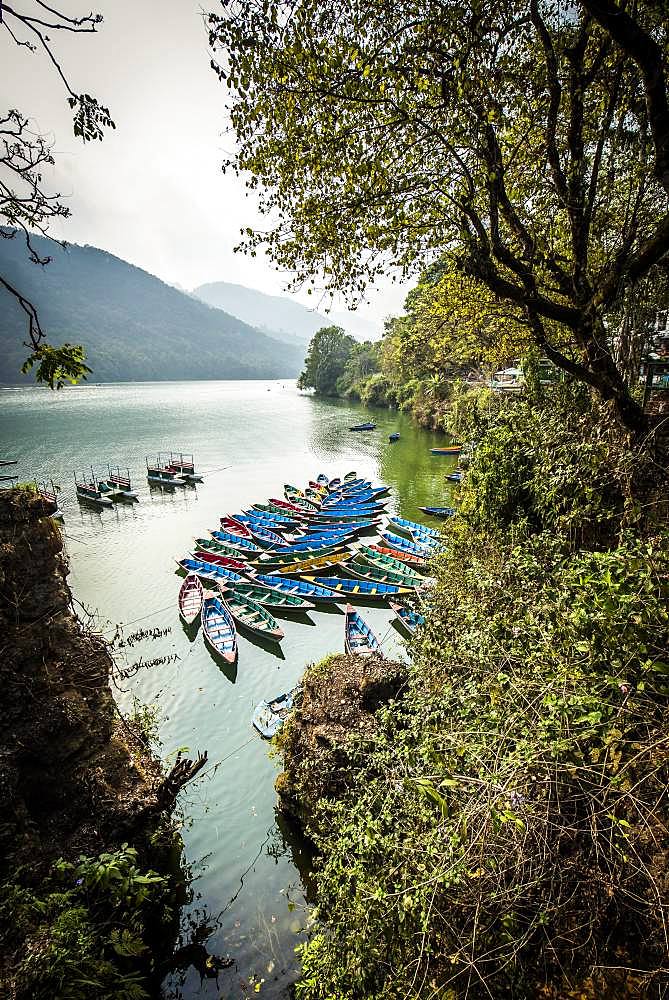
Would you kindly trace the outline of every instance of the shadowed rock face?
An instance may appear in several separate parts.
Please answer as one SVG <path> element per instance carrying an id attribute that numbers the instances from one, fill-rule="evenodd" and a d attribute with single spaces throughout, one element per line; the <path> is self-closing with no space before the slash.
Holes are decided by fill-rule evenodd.
<path id="1" fill-rule="evenodd" d="M 118 718 L 109 687 L 111 659 L 102 638 L 86 632 L 72 611 L 62 539 L 56 525 L 46 514 L 44 502 L 22 489 L 0 492 L 0 707 L 3 724 L 0 736 L 0 876 L 25 863 L 38 874 L 41 866 L 60 856 L 75 857 L 80 853 L 95 853 L 118 844 L 119 837 L 131 830 L 133 817 L 140 816 L 153 801 L 161 775 L 159 765 Z"/>
<path id="2" fill-rule="evenodd" d="M 376 656 L 367 657 L 336 655 L 306 669 L 300 705 L 285 724 L 280 737 L 280 744 L 283 754 L 284 770 L 277 778 L 276 786 L 281 810 L 299 822 L 307 833 L 314 834 L 315 810 L 319 799 L 337 797 L 346 786 L 349 772 L 351 743 L 372 735 L 377 726 L 376 711 L 391 700 L 400 696 L 407 679 L 406 665 Z"/>

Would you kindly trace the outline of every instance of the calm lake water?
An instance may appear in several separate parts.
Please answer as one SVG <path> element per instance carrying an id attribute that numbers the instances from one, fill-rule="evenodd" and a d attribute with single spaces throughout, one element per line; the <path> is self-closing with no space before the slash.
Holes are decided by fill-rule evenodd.
<path id="1" fill-rule="evenodd" d="M 73 596 L 94 619 L 95 627 L 111 639 L 120 623 L 125 638 L 140 629 L 167 631 L 161 637 L 115 647 L 119 668 L 138 670 L 115 694 L 123 709 L 132 708 L 133 696 L 158 710 L 162 756 L 173 757 L 178 748 L 209 751 L 208 773 L 183 794 L 185 861 L 195 876 L 194 897 L 184 910 L 183 925 L 206 918 L 210 931 L 208 950 L 236 961 L 215 980 L 202 981 L 193 967 L 165 983 L 169 992 L 186 998 L 241 997 L 254 993 L 254 983 L 263 979 L 261 996 L 284 997 L 298 970 L 293 950 L 306 925 L 305 889 L 308 860 L 297 836 L 276 816 L 273 783 L 280 766 L 251 725 L 252 708 L 262 699 L 292 688 L 307 664 L 343 647 L 343 609 L 280 618 L 286 636 L 279 649 L 263 648 L 240 635 L 237 674 L 224 675 L 198 635 L 192 643 L 180 625 L 176 601 L 181 579 L 175 572 L 175 560 L 191 551 L 194 538 L 217 526 L 219 516 L 282 493 L 284 482 L 303 486 L 320 472 L 340 476 L 351 470 L 392 487 L 387 510 L 423 520 L 417 505 L 450 503 L 452 492 L 444 477 L 456 462 L 430 455 L 429 448 L 444 441 L 417 429 L 402 414 L 365 410 L 349 403 L 318 401 L 299 393 L 292 382 L 243 381 L 123 384 L 74 388 L 55 393 L 40 389 L 0 389 L 0 458 L 17 459 L 20 480 L 52 478 L 59 485 Z M 106 464 L 128 466 L 141 502 L 98 513 L 81 507 L 75 498 L 73 474 Z M 148 489 L 144 460 L 169 449 L 192 452 L 205 483 L 169 493 Z M 405 655 L 389 609 L 366 606 L 363 612 L 390 657 Z M 349 433 L 348 425 L 372 418 L 378 427 L 371 433 Z M 402 439 L 390 446 L 387 434 L 399 430 Z M 163 665 L 141 666 L 164 656 Z"/>

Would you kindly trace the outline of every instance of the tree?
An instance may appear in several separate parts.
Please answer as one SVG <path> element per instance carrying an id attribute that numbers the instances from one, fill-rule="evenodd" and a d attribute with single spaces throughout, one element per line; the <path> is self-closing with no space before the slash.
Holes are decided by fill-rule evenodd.
<path id="1" fill-rule="evenodd" d="M 43 136 L 34 134 L 29 119 L 17 109 L 9 109 L 0 119 L 0 220 L 6 224 L 0 227 L 0 237 L 6 239 L 24 238 L 31 262 L 45 267 L 52 258 L 39 253 L 30 238 L 35 232 L 46 236 L 53 219 L 69 217 L 71 211 L 62 203 L 60 194 L 49 192 L 44 184 L 43 169 L 54 164 L 51 144 Z M 75 18 L 38 0 L 19 0 L 11 5 L 3 2 L 0 6 L 0 29 L 4 29 L 9 42 L 34 53 L 40 52 L 47 56 L 64 88 L 68 104 L 73 113 L 73 133 L 84 142 L 102 139 L 105 127 L 115 128 L 109 110 L 93 96 L 74 92 L 57 57 L 50 33 L 95 33 L 103 17 L 95 13 Z M 22 369 L 24 373 L 36 365 L 37 380 L 59 388 L 65 380 L 75 382 L 90 370 L 84 363 L 85 353 L 81 346 L 66 344 L 56 348 L 48 344 L 35 306 L 0 273 L 0 286 L 15 299 L 26 316 L 28 339 L 26 343 L 30 353 Z"/>
<path id="2" fill-rule="evenodd" d="M 571 7 L 552 0 L 469 0 L 383 0 L 323 3 L 314 0 L 226 0 L 224 15 L 209 14 L 208 22 L 217 73 L 228 86 L 231 122 L 238 138 L 238 154 L 225 165 L 247 173 L 273 223 L 268 233 L 251 233 L 243 246 L 251 250 L 264 242 L 276 261 L 303 280 L 323 272 L 330 286 L 356 297 L 391 265 L 412 274 L 445 252 L 450 270 L 480 282 L 495 299 L 513 308 L 536 348 L 610 404 L 622 425 L 637 436 L 646 432 L 648 422 L 612 357 L 612 326 L 626 291 L 655 270 L 669 252 L 669 120 L 665 66 L 669 48 L 669 25 L 657 0 L 638 0 L 631 13 L 606 0 L 579 0 Z"/>
<path id="3" fill-rule="evenodd" d="M 305 360 L 305 367 L 298 380 L 298 388 L 312 388 L 320 395 L 332 396 L 337 395 L 337 382 L 344 372 L 348 361 L 356 345 L 356 341 L 339 326 L 330 326 L 319 329 L 311 340 Z"/>

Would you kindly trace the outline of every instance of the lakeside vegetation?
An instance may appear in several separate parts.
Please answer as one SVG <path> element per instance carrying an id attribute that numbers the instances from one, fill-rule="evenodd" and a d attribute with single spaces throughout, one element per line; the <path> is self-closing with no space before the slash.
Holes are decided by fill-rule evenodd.
<path id="1" fill-rule="evenodd" d="M 300 385 L 374 405 L 397 405 L 425 426 L 447 430 L 471 444 L 471 458 L 424 609 L 426 621 L 411 644 L 412 666 L 406 687 L 375 713 L 375 722 L 307 744 L 298 711 L 281 737 L 288 787 L 318 848 L 316 926 L 302 952 L 301 1000 L 407 998 L 662 997 L 667 980 L 669 636 L 668 428 L 665 404 L 643 409 L 638 369 L 666 300 L 669 250 L 669 31 L 657 5 L 644 0 L 632 9 L 610 0 L 579 0 L 568 12 L 547 0 L 489 6 L 419 2 L 371 5 L 239 1 L 223 16 L 209 15 L 211 47 L 227 56 L 214 66 L 226 86 L 239 150 L 232 163 L 259 190 L 270 228 L 248 233 L 247 250 L 265 249 L 302 282 L 323 271 L 330 287 L 360 300 L 368 284 L 390 270 L 420 277 L 401 317 L 389 321 L 380 343 L 355 344 L 340 328 L 325 328 L 313 339 Z M 465 384 L 462 376 L 523 357 L 527 388 L 515 398 Z M 309 669 L 307 685 L 332 684 L 336 660 Z M 545 386 L 538 367 L 546 357 L 561 379 Z"/>

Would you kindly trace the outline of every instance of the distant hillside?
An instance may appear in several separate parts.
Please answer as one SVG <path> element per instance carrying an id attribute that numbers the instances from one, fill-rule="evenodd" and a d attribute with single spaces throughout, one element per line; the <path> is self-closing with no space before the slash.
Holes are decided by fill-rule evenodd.
<path id="1" fill-rule="evenodd" d="M 324 315 L 305 306 L 286 296 L 273 296 L 241 285 L 224 282 L 214 282 L 201 285 L 193 290 L 193 295 L 212 306 L 223 309 L 250 324 L 263 330 L 273 337 L 283 339 L 287 342 L 308 342 L 316 331 L 324 326 L 337 325 L 343 326 L 349 333 L 364 339 L 373 338 L 379 335 L 380 331 L 356 314 L 335 312 Z"/>
<path id="2" fill-rule="evenodd" d="M 0 273 L 37 306 L 42 324 L 54 345 L 66 341 L 85 345 L 94 381 L 273 378 L 292 377 L 299 373 L 304 355 L 303 345 L 288 346 L 230 315 L 178 290 L 146 272 L 102 250 L 88 246 L 71 245 L 64 250 L 44 238 L 33 239 L 38 253 L 54 257 L 51 263 L 43 268 L 29 262 L 24 245 L 17 236 L 14 240 L 0 239 Z M 14 299 L 0 287 L 0 383 L 17 383 L 24 379 L 18 372 L 25 355 L 26 323 Z"/>

